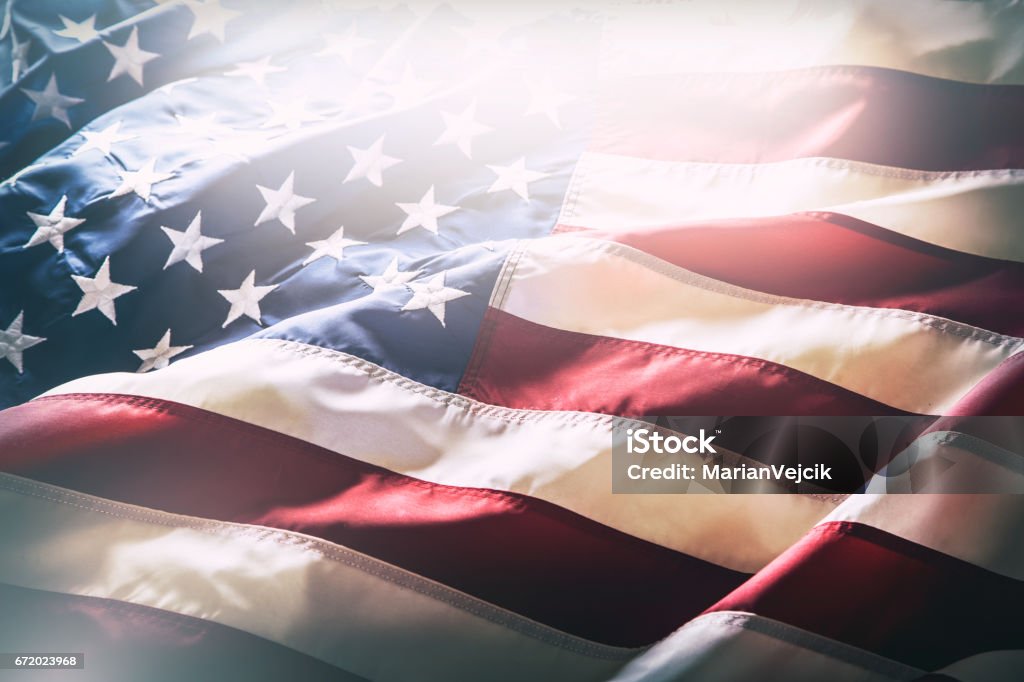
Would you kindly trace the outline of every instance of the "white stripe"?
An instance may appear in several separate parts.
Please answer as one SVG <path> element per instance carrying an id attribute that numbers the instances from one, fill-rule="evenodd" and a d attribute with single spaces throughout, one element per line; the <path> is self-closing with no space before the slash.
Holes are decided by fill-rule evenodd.
<path id="1" fill-rule="evenodd" d="M 1007 680 L 1017 679 L 1024 668 L 1024 650 L 1003 650 L 986 652 L 978 654 L 949 665 L 936 672 L 945 674 L 960 682 L 1007 682 Z"/>
<path id="2" fill-rule="evenodd" d="M 867 682 L 916 679 L 924 672 L 865 651 L 767 618 L 741 612 L 715 612 L 698 617 L 634 660 L 613 678 L 613 682 L 668 682 L 686 680 L 705 682 L 733 682 L 739 680 L 786 680 L 790 682 Z"/>
<path id="3" fill-rule="evenodd" d="M 578 163 L 559 222 L 566 225 L 614 231 L 700 219 L 778 215 L 807 210 L 830 211 L 845 214 L 930 243 L 965 252 L 1002 259 L 1024 261 L 1024 242 L 1017 219 L 1024 207 L 1024 170 L 997 170 L 942 172 L 917 171 L 829 158 L 809 158 L 759 164 L 726 164 L 654 160 L 595 152 L 585 152 Z"/>
<path id="4" fill-rule="evenodd" d="M 875 527 L 915 543 L 958 558 L 994 572 L 1024 581 L 1024 544 L 1020 540 L 1024 535 L 1024 496 L 1016 494 L 927 494 L 872 494 L 852 495 L 821 522 L 852 521 Z"/>
<path id="5" fill-rule="evenodd" d="M 0 516 L 18 521 L 0 524 L 0 581 L 21 587 L 120 600 L 200 618 L 254 633 L 372 680 L 535 679 L 548 675 L 567 680 L 605 680 L 637 651 L 600 645 L 565 634 L 361 554 L 298 533 L 202 520 L 116 503 L 0 473 Z"/>
<path id="6" fill-rule="evenodd" d="M 269 428 L 388 469 L 438 483 L 509 490 L 542 498 L 624 532 L 736 570 L 753 572 L 778 555 L 835 506 L 834 502 L 794 495 L 612 495 L 612 426 L 629 421 L 595 414 L 517 410 L 491 406 L 419 384 L 367 362 L 339 352 L 291 342 L 265 339 L 231 343 L 148 374 L 118 373 L 86 377 L 51 390 L 47 395 L 81 392 L 134 394 L 188 404 Z"/>
<path id="7" fill-rule="evenodd" d="M 942 78 L 985 83 L 1024 83 L 1024 6 L 1011 2 L 964 2 L 956 0 L 855 0 L 844 2 L 734 0 L 686 0 L 682 2 L 620 3 L 618 13 L 607 22 L 601 65 L 606 74 L 764 71 L 847 64 L 893 68 Z"/>
<path id="8" fill-rule="evenodd" d="M 566 235 L 520 243 L 521 252 L 508 258 L 503 288 L 496 289 L 491 305 L 527 320 L 563 330 L 752 357 L 785 365 L 897 408 L 934 415 L 948 409 L 992 369 L 1024 345 L 1021 339 L 1003 336 L 936 317 L 906 311 L 828 304 L 762 294 L 697 275 L 630 247 L 595 239 Z"/>

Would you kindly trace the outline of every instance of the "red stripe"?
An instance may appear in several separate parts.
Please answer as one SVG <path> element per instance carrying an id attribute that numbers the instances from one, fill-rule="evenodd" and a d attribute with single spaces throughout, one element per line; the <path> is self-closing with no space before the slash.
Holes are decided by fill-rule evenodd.
<path id="1" fill-rule="evenodd" d="M 797 416 L 802 415 L 885 415 L 906 413 L 843 388 L 782 365 L 743 356 L 687 350 L 650 343 L 565 331 L 540 325 L 490 307 L 485 314 L 478 340 L 458 392 L 484 402 L 518 408 L 586 411 L 628 416 L 693 415 Z"/>
<path id="2" fill-rule="evenodd" d="M 609 84 L 601 101 L 591 150 L 664 160 L 736 163 L 759 163 L 809 157 L 831 157 L 921 170 L 954 170 L 1020 168 L 1024 163 L 1024 87 L 1009 85 L 978 85 L 928 77 L 895 70 L 866 67 L 825 67 L 774 73 L 631 76 Z"/>
<path id="3" fill-rule="evenodd" d="M 297 439 L 188 406 L 152 399 L 104 395 L 73 395 L 41 399 L 0 413 L 0 466 L 6 471 L 107 498 L 185 514 L 294 530 L 336 542 L 436 580 L 539 621 L 595 641 L 624 646 L 646 645 L 664 636 L 738 585 L 747 576 L 624 534 L 542 500 L 498 491 L 438 485 L 398 474 L 332 452 Z"/>
<path id="4" fill-rule="evenodd" d="M 363 679 L 343 670 L 284 646 L 234 628 L 158 609 L 106 599 L 54 593 L 0 584 L 0 638 L 4 651 L 85 653 L 85 669 L 34 674 L 24 670 L 10 675 L 13 680 L 73 680 L 77 682 L 121 680 L 144 680 L 148 682 L 180 682 L 184 680 L 233 680 L 262 681 L 297 680 L 343 682 Z"/>
<path id="5" fill-rule="evenodd" d="M 822 524 L 708 611 L 742 610 L 778 620 L 929 671 L 980 652 L 1024 648 L 1024 632 L 1018 620 L 1024 605 L 1024 582 L 995 573 L 872 527 L 850 522 L 834 522 Z"/>
<path id="6" fill-rule="evenodd" d="M 950 411 L 950 415 L 996 415 L 1015 416 L 1024 415 L 1024 352 L 1018 352 L 1001 363 L 956 403 Z"/>
<path id="7" fill-rule="evenodd" d="M 621 233 L 582 230 L 577 233 L 625 244 L 692 271 L 750 289 L 778 295 L 852 305 L 902 309 L 932 314 L 1005 334 L 1024 337 L 1024 263 L 997 260 L 954 251 L 920 241 L 847 216 L 827 213 L 803 213 L 783 216 L 716 220 L 642 229 Z"/>

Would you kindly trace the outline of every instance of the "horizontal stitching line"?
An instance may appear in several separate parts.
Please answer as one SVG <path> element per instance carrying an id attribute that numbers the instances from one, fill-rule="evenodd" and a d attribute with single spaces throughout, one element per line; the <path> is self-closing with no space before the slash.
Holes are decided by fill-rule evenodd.
<path id="1" fill-rule="evenodd" d="M 605 251 L 676 281 L 702 289 L 719 293 L 734 298 L 778 306 L 834 311 L 869 317 L 904 319 L 940 333 L 977 340 L 998 347 L 1018 348 L 1024 343 L 1024 339 L 1000 334 L 950 320 L 904 310 L 844 305 L 806 299 L 798 299 L 761 293 L 709 278 L 671 264 L 651 254 L 629 246 L 597 239 L 582 240 L 571 235 L 556 237 L 556 239 L 574 239 L 586 248 Z"/>
<path id="2" fill-rule="evenodd" d="M 312 551 L 322 557 L 439 601 L 541 642 L 589 657 L 619 660 L 630 657 L 644 648 L 612 647 L 585 640 L 501 610 L 440 584 L 390 566 L 382 565 L 373 559 L 311 537 L 298 537 L 284 530 L 231 525 L 220 522 L 207 522 L 185 518 L 167 518 L 173 515 L 140 509 L 98 498 L 90 498 L 69 490 L 63 490 L 0 473 L 0 486 L 15 493 L 114 517 L 175 528 L 186 527 L 211 536 L 233 536 Z"/>

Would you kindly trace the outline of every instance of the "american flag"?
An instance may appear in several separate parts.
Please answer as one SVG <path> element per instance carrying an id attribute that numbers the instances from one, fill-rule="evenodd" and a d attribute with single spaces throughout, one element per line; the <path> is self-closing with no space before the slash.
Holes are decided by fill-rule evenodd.
<path id="1" fill-rule="evenodd" d="M 0 297 L 0 487 L 0 655 L 76 653 L 78 671 L 0 671 L 20 680 L 755 680 L 1024 680 L 1024 498 L 1017 494 L 613 494 L 612 434 L 652 415 L 941 417 L 916 445 L 999 464 L 1006 490 L 1021 491 L 1024 400 L 1024 4 L 949 0 L 811 2 L 427 3 L 273 2 L 269 0 L 6 0 L 0 19 Z M 981 437 L 967 425 L 984 416 L 1008 417 Z"/>

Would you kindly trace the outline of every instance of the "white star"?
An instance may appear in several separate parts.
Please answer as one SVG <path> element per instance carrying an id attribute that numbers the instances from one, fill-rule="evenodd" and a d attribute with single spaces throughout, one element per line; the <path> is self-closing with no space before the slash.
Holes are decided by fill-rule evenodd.
<path id="1" fill-rule="evenodd" d="M 265 85 L 266 76 L 272 73 L 277 73 L 287 71 L 284 67 L 270 65 L 272 55 L 268 55 L 261 59 L 253 61 L 239 62 L 234 69 L 225 73 L 226 76 L 237 77 L 249 77 L 261 86 Z"/>
<path id="2" fill-rule="evenodd" d="M 136 371 L 142 373 L 155 369 L 161 369 L 166 368 L 172 358 L 193 347 L 192 345 L 180 346 L 171 346 L 171 330 L 169 328 L 162 337 L 152 349 L 141 349 L 131 351 L 143 361 Z"/>
<path id="3" fill-rule="evenodd" d="M 208 33 L 214 36 L 222 43 L 225 39 L 225 30 L 227 23 L 241 14 L 239 11 L 225 8 L 220 4 L 220 0 L 186 0 L 184 4 L 193 14 L 194 20 L 186 40 Z"/>
<path id="4" fill-rule="evenodd" d="M 128 75 L 141 86 L 143 85 L 143 75 L 144 65 L 150 61 L 160 56 L 158 53 L 150 52 L 140 49 L 138 42 L 138 27 L 134 27 L 124 45 L 119 46 L 109 42 L 105 41 L 103 43 L 115 60 L 108 78 L 108 82 L 124 74 Z"/>
<path id="5" fill-rule="evenodd" d="M 122 121 L 117 121 L 101 131 L 91 131 L 84 130 L 79 131 L 86 141 L 73 152 L 72 157 L 78 156 L 92 149 L 97 149 L 107 156 L 111 155 L 112 145 L 121 142 L 138 138 L 134 135 L 118 134 Z"/>
<path id="6" fill-rule="evenodd" d="M 370 147 L 364 150 L 349 145 L 348 149 L 356 162 L 343 181 L 345 183 L 365 177 L 369 182 L 378 187 L 382 187 L 382 171 L 401 163 L 400 159 L 388 156 L 383 153 L 383 146 L 385 135 L 381 135 Z"/>
<path id="7" fill-rule="evenodd" d="M 458 209 L 459 207 L 437 204 L 434 197 L 434 186 L 432 185 L 418 203 L 396 203 L 398 207 L 408 215 L 397 232 L 398 236 L 416 227 L 422 227 L 436 235 L 438 231 L 438 219 Z"/>
<path id="8" fill-rule="evenodd" d="M 512 190 L 524 200 L 529 200 L 528 183 L 548 176 L 547 173 L 525 169 L 525 158 L 521 158 L 509 166 L 487 165 L 491 170 L 497 174 L 497 178 L 486 193 L 492 193 L 508 189 Z"/>
<path id="9" fill-rule="evenodd" d="M 373 45 L 374 41 L 357 35 L 356 27 L 353 23 L 343 34 L 329 33 L 325 35 L 326 46 L 315 54 L 322 57 L 338 56 L 342 58 L 346 65 L 351 66 L 355 51 Z"/>
<path id="10" fill-rule="evenodd" d="M 71 124 L 68 115 L 68 109 L 85 101 L 84 99 L 62 95 L 59 91 L 55 74 L 52 74 L 47 84 L 43 90 L 32 90 L 25 88 L 20 89 L 35 103 L 32 121 L 49 116 L 55 118 L 71 128 Z"/>
<path id="11" fill-rule="evenodd" d="M 300 95 L 282 100 L 271 100 L 267 102 L 273 110 L 269 118 L 260 126 L 266 128 L 282 126 L 289 130 L 295 130 L 308 122 L 318 121 L 324 119 L 321 115 L 307 110 L 307 98 Z"/>
<path id="12" fill-rule="evenodd" d="M 99 33 L 95 28 L 96 15 L 94 14 L 81 22 L 75 22 L 62 15 L 58 15 L 65 28 L 52 31 L 55 35 L 85 43 L 99 35 Z"/>
<path id="13" fill-rule="evenodd" d="M 261 325 L 261 314 L 259 302 L 277 287 L 277 285 L 261 286 L 255 286 L 255 274 L 252 270 L 237 290 L 217 290 L 231 305 L 225 321 L 222 328 L 227 326 L 244 314 Z"/>
<path id="14" fill-rule="evenodd" d="M 200 273 L 203 271 L 203 266 L 201 254 L 205 250 L 224 241 L 223 239 L 207 237 L 201 234 L 201 212 L 199 210 L 185 231 L 179 231 L 162 225 L 161 228 L 173 244 L 172 250 L 163 268 L 163 270 L 183 260 Z"/>
<path id="15" fill-rule="evenodd" d="M 393 98 L 393 109 L 402 109 L 421 103 L 435 88 L 436 83 L 419 79 L 410 65 L 406 64 L 400 79 L 396 82 L 381 86 L 381 90 Z"/>
<path id="16" fill-rule="evenodd" d="M 366 242 L 344 238 L 344 227 L 340 226 L 328 239 L 310 242 L 305 245 L 314 249 L 314 253 L 309 256 L 302 264 L 306 265 L 324 257 L 330 257 L 338 261 L 342 260 L 343 252 L 346 247 L 362 245 L 366 244 Z"/>
<path id="17" fill-rule="evenodd" d="M 139 197 L 148 202 L 151 195 L 152 185 L 166 180 L 173 177 L 172 173 L 155 172 L 155 158 L 149 158 L 138 171 L 117 170 L 122 180 L 121 185 L 110 194 L 108 198 L 112 198 L 122 196 L 132 192 L 136 193 Z"/>
<path id="18" fill-rule="evenodd" d="M 109 270 L 110 266 L 110 257 L 108 256 L 101 265 L 94 278 L 76 275 L 71 276 L 82 291 L 83 296 L 72 316 L 76 316 L 96 308 L 116 326 L 116 320 L 115 299 L 136 289 L 135 286 L 118 284 L 111 281 Z"/>
<path id="19" fill-rule="evenodd" d="M 489 126 L 479 123 L 475 120 L 477 103 L 475 99 L 464 111 L 458 114 L 441 113 L 445 123 L 446 129 L 434 144 L 439 145 L 455 143 L 467 158 L 472 158 L 471 148 L 472 138 L 492 130 Z"/>
<path id="20" fill-rule="evenodd" d="M 403 311 L 418 310 L 426 308 L 445 326 L 446 303 L 471 294 L 467 292 L 445 286 L 446 271 L 442 271 L 425 282 L 411 282 L 407 285 L 413 292 L 413 297 L 400 309 Z"/>
<path id="21" fill-rule="evenodd" d="M 0 355 L 12 364 L 20 375 L 24 371 L 22 354 L 26 349 L 44 342 L 46 338 L 33 336 L 23 333 L 23 321 L 24 311 L 20 311 L 5 331 L 0 328 Z"/>
<path id="22" fill-rule="evenodd" d="M 258 189 L 266 203 L 266 204 L 253 226 L 277 219 L 294 234 L 295 230 L 295 212 L 300 208 L 313 203 L 316 199 L 295 194 L 293 187 L 294 183 L 294 170 L 289 175 L 279 189 L 275 190 L 257 185 Z"/>
<path id="23" fill-rule="evenodd" d="M 223 125 L 214 121 L 218 112 L 212 112 L 204 116 L 198 117 L 191 117 L 175 113 L 174 115 L 179 128 L 173 131 L 175 133 L 201 138 L 213 138 L 230 132 L 230 129 Z"/>
<path id="24" fill-rule="evenodd" d="M 561 124 L 558 110 L 562 105 L 576 98 L 556 89 L 549 78 L 534 82 L 527 82 L 527 86 L 530 91 L 531 100 L 524 115 L 542 114 L 548 118 L 557 128 L 561 128 Z"/>
<path id="25" fill-rule="evenodd" d="M 23 248 L 29 248 L 49 241 L 59 252 L 63 252 L 64 246 L 63 236 L 68 231 L 84 223 L 85 219 L 69 217 L 65 216 L 65 209 L 68 197 L 64 194 L 48 215 L 44 215 L 31 212 L 27 212 L 28 217 L 35 223 L 37 229 Z"/>
<path id="26" fill-rule="evenodd" d="M 391 261 L 385 270 L 381 275 L 370 275 L 360 276 L 361 279 L 377 293 L 406 288 L 408 282 L 421 274 L 420 270 L 404 272 L 399 271 L 398 266 L 398 259 L 396 255 Z"/>

